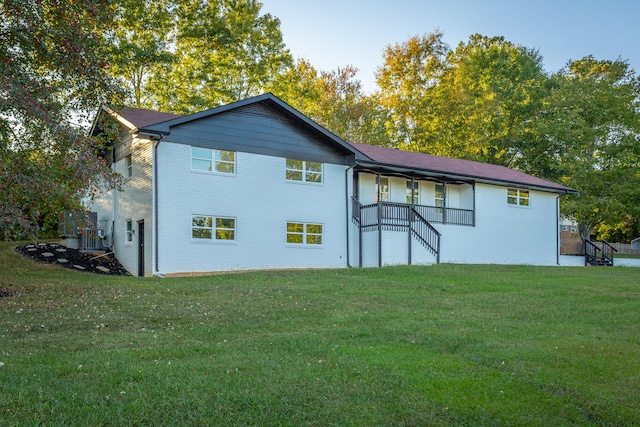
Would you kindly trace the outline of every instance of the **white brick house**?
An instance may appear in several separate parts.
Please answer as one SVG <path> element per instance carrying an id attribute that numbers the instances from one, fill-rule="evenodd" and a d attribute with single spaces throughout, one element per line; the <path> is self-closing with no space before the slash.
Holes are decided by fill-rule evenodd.
<path id="1" fill-rule="evenodd" d="M 130 179 L 121 191 L 101 193 L 89 207 L 98 214 L 98 220 L 108 222 L 113 250 L 120 261 L 132 274 L 144 275 L 277 268 L 330 268 L 443 262 L 557 265 L 559 253 L 558 222 L 558 197 L 573 189 L 499 166 L 345 142 L 272 95 L 267 94 L 186 116 L 126 108 L 118 112 L 104 109 L 102 119 L 109 113 L 120 122 L 122 133 L 110 155 L 114 169 Z M 92 132 L 101 132 L 98 119 Z"/>

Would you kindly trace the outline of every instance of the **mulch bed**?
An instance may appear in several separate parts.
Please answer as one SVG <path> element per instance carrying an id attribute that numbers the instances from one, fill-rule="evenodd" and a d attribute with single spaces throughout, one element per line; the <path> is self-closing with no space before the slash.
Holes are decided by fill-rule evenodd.
<path id="1" fill-rule="evenodd" d="M 29 244 L 15 247 L 15 251 L 38 262 L 49 264 L 55 264 L 60 266 L 78 271 L 107 275 L 124 275 L 129 276 L 130 274 L 115 258 L 112 254 L 100 254 L 86 253 L 54 243 L 45 243 L 41 244 Z"/>

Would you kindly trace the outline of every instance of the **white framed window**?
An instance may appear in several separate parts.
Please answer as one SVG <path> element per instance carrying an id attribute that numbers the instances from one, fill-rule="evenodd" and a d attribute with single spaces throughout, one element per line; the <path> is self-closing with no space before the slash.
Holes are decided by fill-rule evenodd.
<path id="1" fill-rule="evenodd" d="M 192 170 L 218 173 L 225 174 L 235 174 L 236 158 L 236 154 L 234 151 L 218 150 L 200 147 L 192 147 L 192 159 L 191 164 Z"/>
<path id="2" fill-rule="evenodd" d="M 294 244 L 318 246 L 323 244 L 323 224 L 315 223 L 287 222 L 287 232 L 286 236 L 288 244 Z"/>
<path id="3" fill-rule="evenodd" d="M 133 173 L 132 162 L 132 155 L 130 154 L 125 157 L 126 176 L 128 177 L 132 177 Z"/>
<path id="4" fill-rule="evenodd" d="M 376 178 L 375 191 L 375 202 L 382 201 L 384 202 L 389 201 L 389 177 L 379 177 L 379 186 Z"/>
<path id="5" fill-rule="evenodd" d="M 446 206 L 446 188 L 444 183 L 435 183 L 435 205 L 438 209 L 435 211 L 441 214 Z"/>
<path id="6" fill-rule="evenodd" d="M 412 180 L 407 180 L 406 185 L 406 204 L 419 204 L 419 181 L 413 181 L 413 187 L 412 184 Z"/>
<path id="7" fill-rule="evenodd" d="M 133 223 L 132 219 L 127 219 L 126 222 L 126 230 L 125 237 L 126 235 L 125 242 L 130 244 L 133 240 L 133 234 L 134 232 L 133 227 Z"/>
<path id="8" fill-rule="evenodd" d="M 236 222 L 235 218 L 225 217 L 217 217 L 205 215 L 192 215 L 192 222 L 191 226 L 192 230 L 192 239 L 198 239 L 224 241 L 235 241 L 236 236 Z"/>
<path id="9" fill-rule="evenodd" d="M 511 205 L 523 206 L 527 207 L 530 206 L 530 198 L 529 191 L 520 189 L 512 188 L 507 188 L 507 203 Z"/>
<path id="10" fill-rule="evenodd" d="M 286 158 L 286 179 L 289 181 L 297 181 L 309 183 L 322 183 L 323 179 L 323 163 L 291 159 Z"/>
<path id="11" fill-rule="evenodd" d="M 563 231 L 564 232 L 569 231 L 569 227 L 566 225 L 562 225 L 561 227 L 561 231 Z"/>

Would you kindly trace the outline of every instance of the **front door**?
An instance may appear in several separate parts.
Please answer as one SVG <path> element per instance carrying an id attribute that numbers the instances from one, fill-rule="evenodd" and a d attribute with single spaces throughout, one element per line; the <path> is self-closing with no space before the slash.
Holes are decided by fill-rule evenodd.
<path id="1" fill-rule="evenodd" d="M 144 252 L 145 254 L 144 247 L 144 220 L 138 221 L 138 276 L 143 277 L 145 272 L 144 257 L 145 259 Z"/>

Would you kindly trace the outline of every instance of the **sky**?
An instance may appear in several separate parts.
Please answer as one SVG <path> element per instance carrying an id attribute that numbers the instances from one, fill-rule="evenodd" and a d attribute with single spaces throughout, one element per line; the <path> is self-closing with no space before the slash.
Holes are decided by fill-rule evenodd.
<path id="1" fill-rule="evenodd" d="M 461 42 L 467 42 L 470 35 L 477 33 L 487 36 L 503 36 L 507 41 L 537 50 L 543 58 L 544 69 L 549 73 L 559 71 L 569 61 L 592 55 L 599 60 L 625 60 L 640 74 L 640 0 L 634 0 L 419 0 L 259 0 L 263 3 L 262 14 L 268 13 L 279 18 L 284 41 L 294 58 L 306 58 L 317 70 L 330 71 L 348 65 L 356 66 L 360 71 L 355 77 L 362 82 L 364 91 L 370 93 L 376 89 L 374 72 L 382 63 L 382 52 L 386 46 L 407 41 L 412 36 L 430 33 L 438 29 L 444 33 L 444 41 L 453 49 Z"/>

